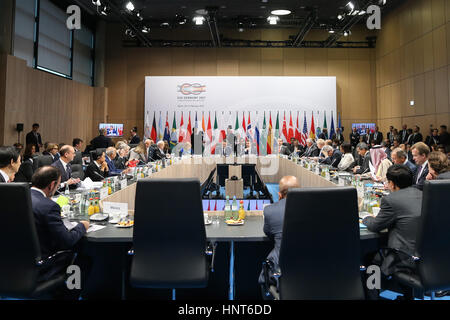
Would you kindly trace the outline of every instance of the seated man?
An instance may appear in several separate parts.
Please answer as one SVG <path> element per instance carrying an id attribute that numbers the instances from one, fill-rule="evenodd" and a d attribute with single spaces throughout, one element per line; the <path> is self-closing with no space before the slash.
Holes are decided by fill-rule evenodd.
<path id="1" fill-rule="evenodd" d="M 128 156 L 130 149 L 128 145 L 123 142 L 120 142 L 116 144 L 117 153 L 116 156 L 114 160 L 114 164 L 117 169 L 125 169 L 128 165 Z"/>
<path id="2" fill-rule="evenodd" d="M 109 176 L 111 176 L 120 175 L 122 172 L 125 173 L 129 172 L 130 168 L 124 170 L 116 168 L 114 161 L 117 155 L 117 150 L 113 147 L 108 147 L 106 150 L 106 155 L 105 160 L 108 166 L 109 172 Z"/>
<path id="3" fill-rule="evenodd" d="M 363 224 L 372 232 L 379 232 L 387 228 L 389 233 L 387 247 L 400 250 L 412 256 L 415 252 L 415 244 L 418 227 L 420 221 L 422 202 L 422 192 L 416 188 L 412 187 L 413 183 L 413 177 L 411 171 L 406 166 L 396 164 L 389 168 L 386 175 L 388 183 L 388 186 L 392 193 L 382 198 L 381 201 L 380 211 L 375 218 L 369 213 L 361 216 Z M 381 262 L 381 270 L 384 275 L 388 276 L 400 271 L 414 271 L 414 263 L 404 255 L 388 252 Z M 378 254 L 375 259 L 380 263 L 381 258 Z"/>
<path id="4" fill-rule="evenodd" d="M 411 150 L 415 164 L 417 165 L 417 170 L 415 174 L 414 173 L 414 178 L 413 183 L 418 189 L 423 190 L 423 186 L 425 181 L 428 174 L 428 157 L 430 153 L 430 149 L 424 142 L 419 142 L 414 144 L 411 148 Z"/>
<path id="5" fill-rule="evenodd" d="M 60 150 L 60 158 L 56 161 L 52 163 L 52 166 L 60 170 L 61 176 L 61 183 L 60 187 L 63 189 L 68 185 L 72 189 L 76 189 L 78 184 L 80 182 L 80 178 L 74 179 L 71 176 L 72 171 L 70 162 L 74 159 L 75 155 L 75 151 L 73 147 L 69 145 L 64 145 Z"/>
<path id="6" fill-rule="evenodd" d="M 160 140 L 161 141 L 158 141 L 156 146 L 158 146 L 153 150 L 152 154 L 149 154 L 149 161 L 156 161 L 164 159 L 166 159 L 166 156 L 164 152 L 164 141 Z"/>
<path id="7" fill-rule="evenodd" d="M 320 152 L 316 145 L 314 144 L 312 139 L 308 138 L 306 141 L 307 146 L 303 154 L 302 154 L 299 156 L 306 157 L 318 157 Z"/>
<path id="8" fill-rule="evenodd" d="M 267 257 L 267 258 L 277 270 L 278 266 L 279 252 L 281 244 L 282 235 L 284 218 L 286 201 L 286 197 L 289 189 L 294 188 L 299 188 L 299 184 L 297 178 L 293 176 L 284 176 L 279 183 L 279 190 L 278 194 L 280 200 L 276 203 L 266 206 L 263 211 L 264 219 L 264 233 L 268 236 L 270 240 L 274 242 L 274 247 Z M 265 283 L 264 273 L 262 271 L 258 280 L 261 285 Z"/>
<path id="9" fill-rule="evenodd" d="M 0 183 L 8 183 L 14 181 L 15 175 L 18 171 L 21 165 L 21 155 L 17 152 L 15 147 L 0 147 Z"/>
<path id="10" fill-rule="evenodd" d="M 353 173 L 358 174 L 363 174 L 369 172 L 370 170 L 369 164 L 371 160 L 370 155 L 369 148 L 367 144 L 363 142 L 362 142 L 358 144 L 357 149 L 359 155 L 362 159 L 362 165 L 360 166 L 355 166 L 353 169 Z"/>
<path id="11" fill-rule="evenodd" d="M 324 154 L 326 158 L 319 159 L 319 163 L 327 165 L 329 165 L 332 167 L 337 168 L 340 162 L 342 157 L 342 153 L 338 150 L 328 145 L 325 145 L 322 149 L 322 153 Z"/>
<path id="12" fill-rule="evenodd" d="M 417 168 L 413 163 L 408 160 L 407 155 L 401 148 L 394 148 L 391 153 L 391 157 L 393 164 L 402 164 L 408 167 L 414 175 L 416 172 Z"/>
<path id="13" fill-rule="evenodd" d="M 89 227 L 89 222 L 82 221 L 69 231 L 65 226 L 61 218 L 61 209 L 59 205 L 50 199 L 59 187 L 61 176 L 61 171 L 54 167 L 50 166 L 45 166 L 38 169 L 34 174 L 32 178 L 31 198 L 32 204 L 32 208 L 35 220 L 37 234 L 39 239 L 41 254 L 41 258 L 46 258 L 60 251 L 72 249 L 75 245 L 83 236 Z M 40 272 L 39 280 L 43 281 L 49 279 L 53 276 L 66 268 L 72 257 L 65 255 L 56 260 L 52 265 Z"/>
<path id="14" fill-rule="evenodd" d="M 86 170 L 85 175 L 86 179 L 87 178 L 89 177 L 92 181 L 101 181 L 105 178 L 109 176 L 109 170 L 108 165 L 105 159 L 105 152 L 99 150 L 95 152 L 92 154 L 94 162 L 90 163 Z"/>

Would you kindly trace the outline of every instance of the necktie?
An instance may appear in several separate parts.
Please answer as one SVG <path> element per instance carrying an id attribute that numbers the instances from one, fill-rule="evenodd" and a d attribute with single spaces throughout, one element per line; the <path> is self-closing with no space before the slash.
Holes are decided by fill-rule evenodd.
<path id="1" fill-rule="evenodd" d="M 67 163 L 66 172 L 69 180 L 71 178 L 71 174 L 72 170 L 71 171 L 71 166 L 72 165 L 68 164 Z"/>

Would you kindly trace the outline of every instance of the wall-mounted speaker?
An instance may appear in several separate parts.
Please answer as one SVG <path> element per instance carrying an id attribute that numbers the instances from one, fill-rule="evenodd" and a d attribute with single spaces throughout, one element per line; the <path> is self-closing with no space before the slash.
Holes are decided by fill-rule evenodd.
<path id="1" fill-rule="evenodd" d="M 16 131 L 21 132 L 22 132 L 24 128 L 24 124 L 22 123 L 17 123 L 16 127 Z"/>

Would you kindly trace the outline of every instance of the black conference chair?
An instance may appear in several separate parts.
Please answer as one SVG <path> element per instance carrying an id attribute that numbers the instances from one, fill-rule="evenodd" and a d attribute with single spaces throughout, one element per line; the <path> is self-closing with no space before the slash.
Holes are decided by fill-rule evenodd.
<path id="1" fill-rule="evenodd" d="M 48 166 L 52 164 L 53 162 L 53 160 L 51 156 L 49 155 L 41 155 L 34 158 L 33 167 L 34 165 L 34 171 L 35 171 L 39 168 L 44 166 Z"/>
<path id="2" fill-rule="evenodd" d="M 406 253 L 395 250 L 399 254 L 408 256 L 414 263 L 416 267 L 416 273 L 398 272 L 393 275 L 393 280 L 403 285 L 412 289 L 412 298 L 414 295 L 414 291 L 424 293 L 430 293 L 431 298 L 434 299 L 435 291 L 450 290 L 450 234 L 449 230 L 450 220 L 450 216 L 447 201 L 450 191 L 450 180 L 435 180 L 433 181 L 426 181 L 424 185 L 422 206 L 421 221 L 416 239 L 415 255 L 411 256 Z"/>
<path id="3" fill-rule="evenodd" d="M 349 300 L 364 299 L 364 294 L 360 271 L 360 234 L 356 190 L 352 188 L 310 188 L 289 190 L 287 197 L 279 261 L 279 270 L 275 271 L 275 275 L 278 276 L 279 284 L 278 292 L 274 286 L 265 286 L 276 299 L 300 300 L 304 299 L 311 300 Z M 331 207 L 323 203 L 325 198 L 327 203 L 339 203 L 339 206 Z M 267 268 L 268 261 L 264 264 Z"/>
<path id="4" fill-rule="evenodd" d="M 200 189 L 200 183 L 198 179 L 144 179 L 138 181 L 136 190 L 133 241 L 132 260 L 130 278 L 131 287 L 142 288 L 201 288 L 207 286 L 209 274 L 209 263 L 207 255 L 213 255 L 212 251 L 207 249 L 206 235 Z"/>
<path id="5" fill-rule="evenodd" d="M 71 166 L 72 170 L 72 175 L 71 173 L 72 178 L 77 179 L 75 178 L 80 178 L 80 180 L 84 180 L 85 174 L 83 168 L 84 167 L 80 164 L 74 164 Z"/>
<path id="6" fill-rule="evenodd" d="M 46 267 L 56 260 L 62 254 L 67 254 L 71 251 L 62 251 L 44 260 L 41 259 L 39 242 L 35 227 L 35 223 L 32 208 L 30 190 L 27 183 L 12 183 L 8 184 L 0 184 L 0 202 L 3 204 L 0 210 L 3 224 L 7 227 L 0 232 L 0 251 L 2 255 L 0 266 L 0 296 L 14 298 L 39 299 L 50 298 L 54 290 L 63 285 L 66 279 L 66 274 L 58 274 L 46 281 L 38 282 L 38 276 L 41 269 Z"/>
<path id="7" fill-rule="evenodd" d="M 82 165 L 83 163 L 82 159 L 82 155 L 81 151 L 76 151 L 75 156 L 72 162 L 71 163 L 72 165 L 77 164 Z"/>

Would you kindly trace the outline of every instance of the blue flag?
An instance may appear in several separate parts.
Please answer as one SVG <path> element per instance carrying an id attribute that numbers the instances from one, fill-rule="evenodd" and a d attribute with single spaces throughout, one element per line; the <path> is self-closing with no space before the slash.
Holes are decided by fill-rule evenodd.
<path id="1" fill-rule="evenodd" d="M 331 124 L 329 137 L 332 138 L 335 133 L 333 114 L 332 112 L 331 117 Z"/>

